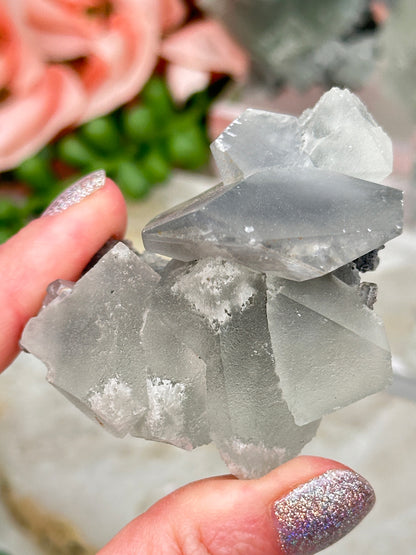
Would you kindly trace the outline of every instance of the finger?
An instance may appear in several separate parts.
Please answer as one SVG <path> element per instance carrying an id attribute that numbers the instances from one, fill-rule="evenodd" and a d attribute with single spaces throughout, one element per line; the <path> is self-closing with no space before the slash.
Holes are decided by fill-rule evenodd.
<path id="1" fill-rule="evenodd" d="M 372 488 L 361 476 L 340 464 L 330 460 L 312 457 L 299 457 L 276 469 L 260 480 L 237 480 L 232 477 L 220 477 L 197 482 L 180 489 L 158 502 L 145 513 L 126 526 L 98 555 L 143 555 L 157 553 L 161 555 L 186 554 L 235 555 L 288 555 L 317 553 L 338 540 L 360 522 L 373 506 L 375 498 Z"/>
<path id="2" fill-rule="evenodd" d="M 0 304 L 1 308 L 0 323 L 0 371 L 10 363 L 18 352 L 18 342 L 23 328 L 28 319 L 38 312 L 48 284 L 56 279 L 76 280 L 87 263 L 94 254 L 110 237 L 121 238 L 124 234 L 126 223 L 126 207 L 121 192 L 111 180 L 103 178 L 102 186 L 81 200 L 77 197 L 73 205 L 68 206 L 68 201 L 55 203 L 53 213 L 34 220 L 0 247 L 0 267 L 1 279 Z"/>

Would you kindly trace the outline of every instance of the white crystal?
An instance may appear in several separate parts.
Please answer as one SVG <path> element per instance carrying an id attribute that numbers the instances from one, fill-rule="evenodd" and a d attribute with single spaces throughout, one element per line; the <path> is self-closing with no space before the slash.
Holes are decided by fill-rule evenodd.
<path id="1" fill-rule="evenodd" d="M 379 182 L 391 173 L 393 160 L 391 140 L 373 118 L 359 98 L 346 89 L 333 88 L 323 95 L 313 109 L 307 110 L 302 114 L 299 121 L 302 128 L 304 150 L 310 157 L 316 167 L 333 170 L 359 178 Z"/>
<path id="2" fill-rule="evenodd" d="M 178 336 L 201 355 L 201 349 L 191 337 L 197 329 L 205 346 L 210 345 L 210 356 L 203 355 L 206 362 L 206 379 L 208 414 L 211 436 L 224 459 L 235 470 L 239 468 L 238 476 L 259 477 L 282 462 L 296 455 L 315 434 L 319 421 L 305 426 L 298 426 L 283 399 L 274 365 L 266 317 L 266 295 L 264 275 L 252 271 L 239 264 L 218 259 L 204 259 L 194 263 L 173 266 L 171 275 L 164 275 L 158 289 L 163 290 L 162 295 L 164 311 L 161 315 Z M 255 452 L 268 455 L 259 459 L 256 468 L 252 461 Z M 234 450 L 232 445 L 250 445 L 250 449 Z"/>
<path id="3" fill-rule="evenodd" d="M 147 387 L 149 402 L 149 409 L 144 420 L 131 430 L 132 435 L 169 443 L 185 449 L 191 449 L 210 442 L 206 403 L 206 364 L 174 332 L 165 322 L 165 317 L 170 318 L 175 325 L 175 315 L 170 313 L 168 305 L 164 303 L 163 292 L 157 285 L 147 313 L 141 335 L 141 341 L 148 364 L 147 371 Z"/>
<path id="4" fill-rule="evenodd" d="M 224 185 L 234 182 L 266 168 L 275 166 L 286 167 L 304 167 L 313 166 L 310 158 L 302 149 L 302 138 L 300 125 L 296 117 L 292 116 L 259 110 L 247 109 L 243 114 L 233 121 L 211 145 L 211 150 L 220 173 Z"/>
<path id="5" fill-rule="evenodd" d="M 48 380 L 77 406 L 119 437 L 128 433 L 190 449 L 214 441 L 229 467 L 238 477 L 257 478 L 298 453 L 316 432 L 321 416 L 385 387 L 390 379 L 390 355 L 382 324 L 371 309 L 377 288 L 370 283 L 360 285 L 359 272 L 376 268 L 379 247 L 402 231 L 402 192 L 346 174 L 378 178 L 388 170 L 389 146 L 382 132 L 352 93 L 333 89 L 299 121 L 294 117 L 249 110 L 231 125 L 212 147 L 225 182 L 154 219 L 143 231 L 145 247 L 174 259 L 170 261 L 149 253 L 138 255 L 123 244 L 109 245 L 96 256 L 86 274 L 76 284 L 54 281 L 39 315 L 27 324 L 21 343 L 48 365 Z"/>

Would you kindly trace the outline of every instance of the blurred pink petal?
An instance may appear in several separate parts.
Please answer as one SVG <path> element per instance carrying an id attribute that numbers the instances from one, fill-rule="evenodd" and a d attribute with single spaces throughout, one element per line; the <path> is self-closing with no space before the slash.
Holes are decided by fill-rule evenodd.
<path id="1" fill-rule="evenodd" d="M 0 87 L 5 89 L 12 93 L 23 93 L 36 82 L 44 70 L 43 64 L 31 47 L 24 42 L 12 20 L 5 6 L 0 3 Z"/>
<path id="2" fill-rule="evenodd" d="M 176 27 L 183 22 L 187 14 L 188 10 L 183 0 L 160 0 L 160 22 L 163 33 L 169 31 Z"/>
<path id="3" fill-rule="evenodd" d="M 241 79 L 246 76 L 249 63 L 247 55 L 234 41 L 220 24 L 212 19 L 191 23 L 168 37 L 162 43 L 161 56 L 170 62 L 201 71 L 224 73 L 232 75 L 235 79 Z"/>
<path id="4" fill-rule="evenodd" d="M 210 74 L 207 72 L 197 70 L 174 64 L 169 64 L 166 73 L 167 82 L 171 93 L 175 101 L 180 103 L 185 101 L 190 95 L 203 89 L 210 83 Z"/>
<path id="5" fill-rule="evenodd" d="M 107 76 L 94 89 L 92 81 L 84 82 L 89 89 L 89 97 L 85 111 L 80 120 L 85 121 L 111 111 L 120 105 L 132 99 L 139 91 L 149 78 L 156 64 L 159 39 L 158 7 L 153 0 L 124 0 L 123 4 L 125 9 L 124 13 L 115 14 L 111 16 L 108 22 L 109 29 L 106 33 L 92 42 L 92 52 L 102 63 L 107 70 Z M 86 77 L 81 75 L 82 80 Z"/>
<path id="6" fill-rule="evenodd" d="M 227 101 L 218 101 L 212 105 L 211 109 L 208 115 L 208 135 L 212 141 L 216 139 L 230 123 L 240 115 L 247 107 L 246 105 L 239 103 Z"/>
<path id="7" fill-rule="evenodd" d="M 370 4 L 370 9 L 374 19 L 378 24 L 382 24 L 388 19 L 389 15 L 390 9 L 385 0 L 372 0 Z"/>
<path id="8" fill-rule="evenodd" d="M 0 170 L 4 170 L 14 167 L 22 161 L 35 153 L 54 137 L 57 133 L 77 120 L 83 108 L 85 100 L 85 94 L 76 75 L 71 69 L 61 66 L 52 65 L 47 68 L 43 76 L 27 95 L 17 95 L 3 103 L 0 109 Z"/>
<path id="9" fill-rule="evenodd" d="M 89 12 L 105 2 L 88 0 L 68 1 L 64 0 L 18 0 L 22 3 L 21 14 L 27 26 L 27 32 L 42 54 L 44 58 L 50 61 L 57 61 L 71 59 L 86 55 L 90 52 L 90 43 L 92 39 L 102 32 L 106 25 L 106 17 L 94 16 Z"/>
<path id="10" fill-rule="evenodd" d="M 91 55 L 86 58 L 75 68 L 80 78 L 87 93 L 93 93 L 108 77 L 110 73 L 110 69 L 104 60 L 95 55 Z"/>

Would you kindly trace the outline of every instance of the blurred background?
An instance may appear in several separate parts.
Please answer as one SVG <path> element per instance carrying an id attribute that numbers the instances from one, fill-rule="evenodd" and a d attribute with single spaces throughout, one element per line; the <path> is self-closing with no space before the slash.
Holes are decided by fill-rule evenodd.
<path id="1" fill-rule="evenodd" d="M 318 435 L 303 452 L 336 458 L 357 470 L 373 483 L 379 500 L 375 509 L 361 527 L 326 552 L 336 554 L 415 554 L 416 482 L 413 475 L 416 457 L 416 172 L 416 5 L 413 0 L 57 0 L 0 0 L 0 244 L 39 214 L 60 191 L 82 175 L 101 167 L 118 183 L 127 199 L 130 219 L 127 235 L 140 250 L 140 230 L 155 214 L 208 188 L 218 181 L 210 156 L 209 143 L 247 106 L 298 115 L 332 86 L 347 87 L 358 95 L 393 141 L 394 169 L 386 184 L 405 190 L 405 232 L 381 252 L 381 263 L 371 279 L 380 285 L 376 310 L 384 319 L 392 349 L 395 378 L 391 391 L 375 395 L 323 419 Z M 0 555 L 92 555 L 125 524 L 164 494 L 191 480 L 227 471 L 212 445 L 187 453 L 173 447 L 131 438 L 117 440 L 89 421 L 44 381 L 45 367 L 34 358 L 23 354 L 0 378 Z"/>

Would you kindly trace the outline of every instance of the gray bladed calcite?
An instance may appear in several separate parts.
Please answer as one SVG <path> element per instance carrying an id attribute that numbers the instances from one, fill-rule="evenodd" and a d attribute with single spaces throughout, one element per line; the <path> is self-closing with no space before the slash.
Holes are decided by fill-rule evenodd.
<path id="1" fill-rule="evenodd" d="M 143 229 L 143 241 L 146 249 L 180 260 L 189 261 L 205 257 L 216 256 L 236 261 L 260 272 L 271 271 L 286 279 L 301 281 L 322 276 L 348 263 L 400 234 L 402 230 L 402 191 L 335 172 L 313 168 L 287 168 L 273 167 L 226 186 L 219 185 L 181 205 L 156 217 Z"/>
<path id="2" fill-rule="evenodd" d="M 386 387 L 391 377 L 390 354 L 382 324 L 372 308 L 378 291 L 374 283 L 360 283 L 360 273 L 376 268 L 379 248 L 402 231 L 402 192 L 361 178 L 381 179 L 390 169 L 391 142 L 351 92 L 333 89 L 300 118 L 252 110 L 245 111 L 211 146 L 224 182 L 195 198 L 158 216 L 145 227 L 142 237 L 147 251 L 139 255 L 123 243 L 107 244 L 77 283 L 57 280 L 50 285 L 40 314 L 28 322 L 21 340 L 22 346 L 47 364 L 49 381 L 78 407 L 119 437 L 128 434 L 191 449 L 213 441 L 233 474 L 241 478 L 257 478 L 298 453 L 317 431 L 320 417 Z"/>
<path id="3" fill-rule="evenodd" d="M 358 288 L 352 287 L 331 275 L 301 283 L 285 280 L 267 273 L 267 313 L 276 371 L 279 376 L 283 395 L 298 425 L 303 425 L 386 387 L 391 380 L 391 356 L 381 319 L 363 303 Z"/>
<path id="4" fill-rule="evenodd" d="M 48 367 L 48 380 L 84 412 L 89 416 L 96 419 L 116 435 L 123 436 L 129 431 L 132 425 L 144 416 L 148 405 L 144 354 L 140 338 L 140 331 L 143 324 L 145 312 L 154 286 L 161 278 L 124 244 L 119 243 L 106 254 L 74 286 L 71 293 L 63 298 L 58 297 L 50 302 L 37 316 L 29 321 L 24 330 L 21 340 L 21 345 L 42 360 Z"/>
<path id="5" fill-rule="evenodd" d="M 211 144 L 211 150 L 220 173 L 222 182 L 227 185 L 264 169 L 275 166 L 286 167 L 312 167 L 313 165 L 308 155 L 302 148 L 302 138 L 301 127 L 296 117 L 292 116 L 259 110 L 247 109 L 223 131 L 221 135 Z"/>

